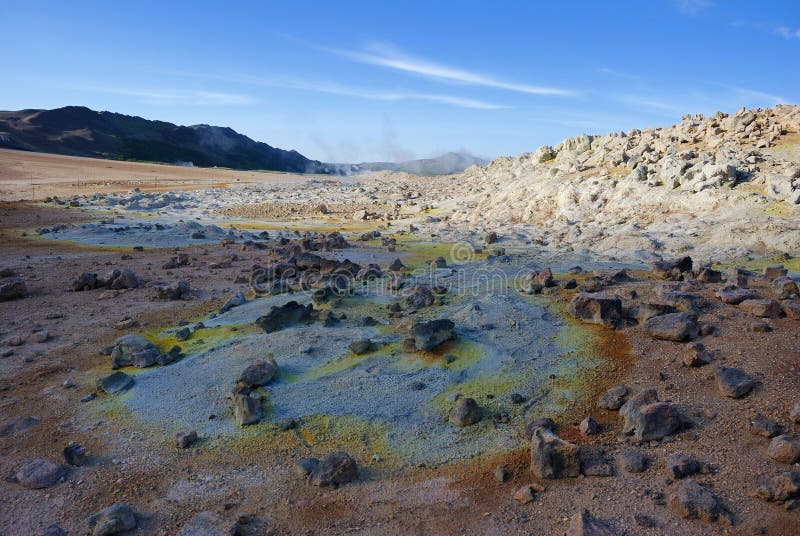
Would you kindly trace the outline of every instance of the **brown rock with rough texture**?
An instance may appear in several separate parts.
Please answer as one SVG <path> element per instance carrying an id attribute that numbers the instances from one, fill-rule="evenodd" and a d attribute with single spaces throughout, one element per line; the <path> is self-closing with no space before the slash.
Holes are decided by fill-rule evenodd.
<path id="1" fill-rule="evenodd" d="M 770 477 L 762 474 L 756 481 L 753 496 L 766 501 L 784 501 L 800 497 L 800 471 L 783 471 L 777 475 Z"/>
<path id="2" fill-rule="evenodd" d="M 787 302 L 783 304 L 783 310 L 785 315 L 789 318 L 795 320 L 800 320 L 800 301 L 794 301 L 792 302 Z"/>
<path id="3" fill-rule="evenodd" d="M 624 435 L 632 435 L 639 441 L 657 440 L 680 430 L 684 425 L 684 419 L 677 407 L 667 403 L 659 402 L 655 389 L 646 389 L 639 392 L 620 408 L 620 415 L 624 418 L 623 431 Z"/>
<path id="4" fill-rule="evenodd" d="M 800 439 L 787 434 L 783 434 L 772 439 L 767 451 L 768 456 L 778 462 L 788 464 L 792 464 L 800 460 Z"/>
<path id="5" fill-rule="evenodd" d="M 798 285 L 790 277 L 781 277 L 773 281 L 772 285 L 778 295 L 778 299 L 787 299 L 800 297 L 800 289 L 798 289 Z"/>
<path id="6" fill-rule="evenodd" d="M 693 480 L 682 480 L 676 484 L 669 494 L 667 501 L 668 508 L 679 517 L 687 519 L 695 519 L 727 525 L 733 525 L 733 518 L 724 506 L 714 494 Z"/>
<path id="7" fill-rule="evenodd" d="M 778 301 L 765 299 L 749 299 L 742 301 L 739 305 L 740 309 L 761 318 L 779 318 L 783 316 L 783 308 Z"/>
<path id="8" fill-rule="evenodd" d="M 617 534 L 608 523 L 595 517 L 584 509 L 571 517 L 569 527 L 567 531 L 567 536 L 613 536 Z"/>
<path id="9" fill-rule="evenodd" d="M 623 317 L 622 304 L 620 299 L 615 297 L 609 297 L 601 294 L 581 292 L 572 299 L 567 308 L 568 312 L 573 316 L 587 323 L 600 324 L 612 328 L 618 328 L 622 326 L 623 322 Z"/>
<path id="10" fill-rule="evenodd" d="M 17 469 L 14 475 L 14 480 L 22 486 L 33 489 L 47 488 L 55 484 L 66 475 L 67 468 L 64 465 L 43 459 L 36 459 L 27 461 Z"/>
<path id="11" fill-rule="evenodd" d="M 644 329 L 648 334 L 657 339 L 675 341 L 681 342 L 694 339 L 699 336 L 700 328 L 696 314 L 685 312 L 657 316 L 647 320 L 644 324 Z"/>
<path id="12" fill-rule="evenodd" d="M 475 400 L 471 398 L 463 398 L 456 401 L 449 414 L 449 422 L 459 427 L 465 427 L 476 423 L 481 420 L 481 412 L 479 407 Z"/>
<path id="13" fill-rule="evenodd" d="M 0 301 L 7 301 L 22 298 L 27 294 L 27 287 L 25 281 L 17 276 L 4 281 L 0 282 Z"/>
<path id="14" fill-rule="evenodd" d="M 719 391 L 723 396 L 734 398 L 740 398 L 748 394 L 755 387 L 755 382 L 742 369 L 730 367 L 717 366 L 714 371 Z"/>
<path id="15" fill-rule="evenodd" d="M 531 439 L 531 470 L 537 477 L 553 479 L 568 477 L 577 477 L 580 473 L 580 447 L 576 445 L 563 440 L 552 432 L 544 428 L 537 428 L 533 433 Z"/>
<path id="16" fill-rule="evenodd" d="M 687 351 L 683 359 L 683 364 L 688 367 L 698 367 L 710 364 L 713 360 L 713 356 L 708 352 L 703 344 L 699 343 L 693 343 L 688 346 Z"/>
<path id="17" fill-rule="evenodd" d="M 617 410 L 622 407 L 629 392 L 629 388 L 622 383 L 611 388 L 598 399 L 598 406 L 601 408 L 611 410 Z"/>
<path id="18" fill-rule="evenodd" d="M 321 460 L 318 465 L 314 468 L 310 475 L 311 483 L 317 486 L 322 487 L 330 486 L 335 488 L 342 484 L 350 482 L 358 478 L 358 467 L 354 459 L 348 454 L 344 452 L 338 452 L 330 454 Z"/>

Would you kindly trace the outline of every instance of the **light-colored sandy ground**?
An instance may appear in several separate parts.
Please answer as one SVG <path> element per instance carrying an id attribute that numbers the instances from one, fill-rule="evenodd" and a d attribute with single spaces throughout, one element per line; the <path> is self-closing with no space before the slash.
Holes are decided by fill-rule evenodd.
<path id="1" fill-rule="evenodd" d="M 137 188 L 150 192 L 222 187 L 234 184 L 268 184 L 281 182 L 304 181 L 315 176 L 273 172 L 255 172 L 224 169 L 194 168 L 171 165 L 96 159 L 0 149 L 0 201 L 41 200 L 49 196 L 64 197 L 79 194 L 122 192 Z"/>

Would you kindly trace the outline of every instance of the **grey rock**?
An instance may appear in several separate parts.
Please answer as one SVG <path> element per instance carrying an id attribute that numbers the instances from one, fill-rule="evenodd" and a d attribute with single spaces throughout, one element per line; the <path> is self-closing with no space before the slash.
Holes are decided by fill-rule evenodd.
<path id="1" fill-rule="evenodd" d="M 270 357 L 264 359 L 258 359 L 244 369 L 237 381 L 249 388 L 253 388 L 265 385 L 273 379 L 278 369 L 278 365 L 274 358 Z"/>
<path id="2" fill-rule="evenodd" d="M 781 277 L 773 281 L 772 285 L 778 295 L 778 298 L 782 300 L 789 299 L 795 297 L 800 297 L 800 290 L 797 284 L 790 277 Z"/>
<path id="3" fill-rule="evenodd" d="M 125 391 L 134 385 L 134 379 L 123 372 L 118 371 L 106 376 L 98 379 L 96 385 L 98 389 L 108 394 L 117 394 Z"/>
<path id="4" fill-rule="evenodd" d="M 706 466 L 704 463 L 688 455 L 681 453 L 676 453 L 667 457 L 666 464 L 667 472 L 671 478 L 680 479 L 702 472 Z"/>
<path id="5" fill-rule="evenodd" d="M 524 431 L 524 435 L 527 440 L 531 440 L 534 431 L 539 427 L 543 428 L 552 432 L 556 432 L 556 423 L 552 419 L 547 417 L 543 417 L 534 420 L 526 425 Z"/>
<path id="6" fill-rule="evenodd" d="M 655 389 L 645 389 L 634 396 L 620 408 L 620 415 L 624 417 L 623 434 L 632 435 L 639 441 L 657 440 L 677 432 L 686 424 L 684 418 L 676 407 L 667 403 L 659 402 Z"/>
<path id="7" fill-rule="evenodd" d="M 748 419 L 748 428 L 751 434 L 772 438 L 782 433 L 782 426 L 774 420 L 768 418 L 761 414 L 757 414 L 755 417 Z"/>
<path id="8" fill-rule="evenodd" d="M 54 524 L 47 527 L 41 531 L 37 533 L 37 536 L 68 536 L 67 532 L 57 524 Z"/>
<path id="9" fill-rule="evenodd" d="M 111 353 L 111 368 L 114 369 L 132 365 L 133 363 L 133 354 L 147 350 L 152 350 L 157 352 L 156 346 L 151 342 L 139 335 L 133 334 L 129 334 L 117 339 Z"/>
<path id="10" fill-rule="evenodd" d="M 581 292 L 572 298 L 566 310 L 573 316 L 580 319 L 584 322 L 603 325 L 610 328 L 618 328 L 622 326 L 623 320 L 622 302 L 619 298 L 606 296 L 601 294 Z"/>
<path id="11" fill-rule="evenodd" d="M 544 428 L 537 428 L 533 433 L 531 439 L 531 470 L 537 477 L 553 479 L 568 477 L 577 477 L 580 473 L 580 447 L 576 445 L 563 440 L 552 432 Z"/>
<path id="12" fill-rule="evenodd" d="M 774 476 L 770 476 L 762 475 L 756 479 L 753 495 L 758 498 L 767 501 L 784 501 L 800 497 L 800 471 L 784 471 Z"/>
<path id="13" fill-rule="evenodd" d="M 40 421 L 36 418 L 31 416 L 20 416 L 18 417 L 14 417 L 5 421 L 0 426 L 0 437 L 4 437 L 14 435 L 36 425 Z"/>
<path id="14" fill-rule="evenodd" d="M 417 285 L 409 288 L 406 292 L 405 303 L 406 301 L 407 306 L 414 308 L 419 308 L 431 306 L 435 303 L 435 296 L 429 288 Z"/>
<path id="15" fill-rule="evenodd" d="M 188 339 L 191 335 L 191 329 L 188 327 L 183 327 L 181 328 L 180 328 L 175 331 L 175 335 L 176 339 L 180 341 L 184 341 Z"/>
<path id="16" fill-rule="evenodd" d="M 235 294 L 226 301 L 220 309 L 219 312 L 222 313 L 226 312 L 235 307 L 242 305 L 247 301 L 243 294 Z"/>
<path id="17" fill-rule="evenodd" d="M 714 372 L 716 379 L 719 392 L 724 396 L 732 398 L 740 398 L 748 394 L 754 388 L 755 384 L 754 380 L 741 369 L 732 367 L 717 366 Z"/>
<path id="18" fill-rule="evenodd" d="M 113 270 L 106 279 L 106 286 L 110 289 L 114 290 L 133 289 L 140 287 L 140 279 L 131 270 L 125 269 L 120 270 Z"/>
<path id="19" fill-rule="evenodd" d="M 673 305 L 649 302 L 639 303 L 636 316 L 639 323 L 643 323 L 652 318 L 661 315 L 675 313 L 676 309 Z"/>
<path id="20" fill-rule="evenodd" d="M 349 346 L 349 348 L 353 353 L 357 355 L 361 355 L 366 353 L 370 350 L 372 346 L 372 342 L 368 339 L 364 339 L 352 342 Z"/>
<path id="21" fill-rule="evenodd" d="M 237 394 L 234 397 L 234 416 L 236 421 L 240 426 L 244 426 L 257 423 L 260 421 L 262 414 L 261 402 L 259 398 Z"/>
<path id="22" fill-rule="evenodd" d="M 311 483 L 317 486 L 324 487 L 328 486 L 335 487 L 352 481 L 358 478 L 358 467 L 355 461 L 351 456 L 344 452 L 338 452 L 330 454 L 321 460 L 317 466 L 310 474 Z"/>
<path id="23" fill-rule="evenodd" d="M 146 368 L 156 364 L 161 354 L 156 348 L 150 348 L 133 353 L 131 356 L 131 365 L 137 368 Z"/>
<path id="24" fill-rule="evenodd" d="M 696 314 L 685 312 L 661 315 L 651 318 L 644 323 L 644 329 L 648 334 L 657 339 L 676 341 L 685 341 L 694 339 L 698 337 L 700 329 Z"/>
<path id="25" fill-rule="evenodd" d="M 298 477 L 303 478 L 307 477 L 316 469 L 319 464 L 319 460 L 315 458 L 306 458 L 297 462 L 293 465 L 292 470 Z"/>
<path id="26" fill-rule="evenodd" d="M 33 459 L 25 462 L 18 468 L 14 475 L 14 480 L 22 486 L 33 489 L 40 489 L 52 486 L 66 476 L 67 469 L 64 465 L 43 459 Z"/>
<path id="27" fill-rule="evenodd" d="M 460 398 L 451 409 L 448 419 L 450 423 L 456 426 L 461 427 L 469 426 L 478 422 L 481 420 L 481 412 L 480 408 L 474 399 L 470 398 Z"/>
<path id="28" fill-rule="evenodd" d="M 693 343 L 687 346 L 687 351 L 683 359 L 683 364 L 688 367 L 698 367 L 707 365 L 713 362 L 713 357 L 710 352 L 708 352 L 702 343 Z"/>
<path id="29" fill-rule="evenodd" d="M 187 448 L 197 441 L 198 437 L 196 430 L 183 430 L 175 433 L 173 437 L 174 443 L 177 448 L 185 449 Z"/>
<path id="30" fill-rule="evenodd" d="M 800 460 L 800 438 L 794 437 L 787 434 L 783 434 L 772 439 L 767 450 L 767 455 L 772 459 L 781 463 L 788 464 L 792 464 Z"/>
<path id="31" fill-rule="evenodd" d="M 687 519 L 698 519 L 708 522 L 729 525 L 733 525 L 733 518 L 726 508 L 713 493 L 696 482 L 691 480 L 682 480 L 673 487 L 667 498 L 668 508 L 679 517 Z"/>
<path id="32" fill-rule="evenodd" d="M 65 460 L 69 465 L 76 466 L 80 466 L 84 464 L 86 460 L 86 452 L 84 447 L 77 443 L 72 442 L 63 449 L 63 455 Z"/>
<path id="33" fill-rule="evenodd" d="M 598 399 L 598 406 L 601 408 L 611 410 L 618 410 L 624 404 L 629 392 L 628 385 L 620 384 L 611 388 Z"/>
<path id="34" fill-rule="evenodd" d="M 108 536 L 134 529 L 137 524 L 134 513 L 130 506 L 124 503 L 114 503 L 114 504 L 90 516 L 88 520 L 93 536 Z"/>
<path id="35" fill-rule="evenodd" d="M 308 323 L 312 322 L 315 316 L 313 306 L 310 304 L 304 306 L 295 301 L 291 301 L 279 307 L 273 306 L 267 314 L 258 318 L 255 323 L 267 333 L 278 331 L 299 323 Z"/>
<path id="36" fill-rule="evenodd" d="M 600 433 L 600 426 L 590 415 L 582 420 L 579 426 L 580 431 L 584 435 L 594 435 Z"/>
<path id="37" fill-rule="evenodd" d="M 24 280 L 18 277 L 14 277 L 0 282 L 0 301 L 7 301 L 22 298 L 27 294 L 27 286 Z"/>
<path id="38" fill-rule="evenodd" d="M 726 286 L 719 290 L 715 295 L 724 303 L 733 305 L 737 305 L 746 300 L 758 298 L 758 293 L 754 290 L 732 286 Z"/>
<path id="39" fill-rule="evenodd" d="M 651 459 L 645 454 L 638 450 L 632 449 L 621 452 L 617 457 L 617 461 L 620 467 L 627 472 L 632 473 L 643 473 L 648 467 Z"/>
<path id="40" fill-rule="evenodd" d="M 440 319 L 416 324 L 412 327 L 410 335 L 413 340 L 416 351 L 425 351 L 434 349 L 445 342 L 455 338 L 454 323 L 448 319 Z"/>

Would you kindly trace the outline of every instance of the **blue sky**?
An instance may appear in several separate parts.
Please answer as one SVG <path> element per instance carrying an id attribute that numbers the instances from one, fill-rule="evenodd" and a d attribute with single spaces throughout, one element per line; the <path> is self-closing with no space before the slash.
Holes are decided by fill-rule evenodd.
<path id="1" fill-rule="evenodd" d="M 412 2 L 171 2 L 45 2 L 4 0 L 0 5 L 3 34 L 3 76 L 0 82 L 0 109 L 49 108 L 74 104 L 184 124 L 206 123 L 229 126 L 253 138 L 325 161 L 349 162 L 427 157 L 447 150 L 467 150 L 486 157 L 517 154 L 583 132 L 598 133 L 674 123 L 682 114 L 800 102 L 800 5 L 793 1 L 664 0 L 604 2 Z"/>

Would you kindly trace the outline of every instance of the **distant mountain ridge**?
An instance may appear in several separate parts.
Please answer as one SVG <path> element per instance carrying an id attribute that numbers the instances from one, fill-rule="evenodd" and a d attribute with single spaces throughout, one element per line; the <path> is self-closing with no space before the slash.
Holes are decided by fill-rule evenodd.
<path id="1" fill-rule="evenodd" d="M 0 148 L 16 149 L 58 154 L 122 160 L 146 161 L 177 164 L 189 164 L 202 167 L 223 167 L 244 170 L 264 170 L 307 173 L 346 174 L 351 172 L 351 166 L 324 163 L 309 159 L 296 151 L 276 148 L 238 133 L 231 128 L 205 125 L 181 126 L 170 123 L 110 112 L 98 112 L 82 106 L 68 106 L 52 110 L 30 109 L 15 111 L 0 111 Z"/>
<path id="2" fill-rule="evenodd" d="M 455 174 L 463 172 L 467 168 L 473 165 L 483 166 L 488 164 L 488 160 L 461 152 L 449 152 L 434 158 L 411 160 L 397 163 L 387 162 L 370 162 L 357 164 L 353 166 L 358 171 L 374 171 L 385 170 L 403 172 L 426 176 Z"/>

